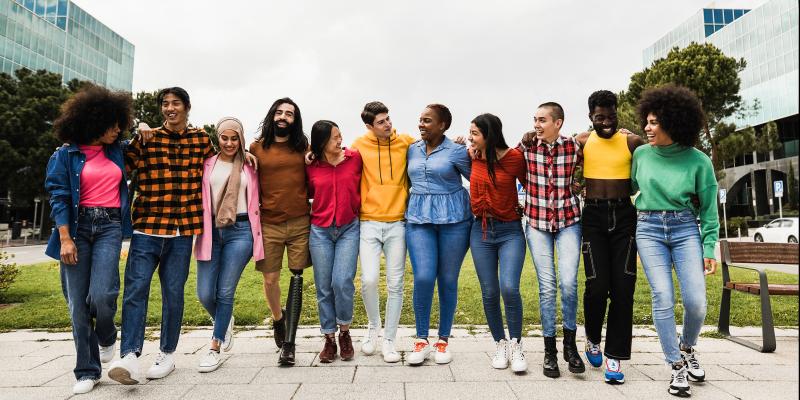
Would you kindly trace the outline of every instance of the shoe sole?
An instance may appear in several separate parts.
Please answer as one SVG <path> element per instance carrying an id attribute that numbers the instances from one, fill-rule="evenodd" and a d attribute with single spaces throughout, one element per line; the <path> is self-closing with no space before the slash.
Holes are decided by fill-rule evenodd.
<path id="1" fill-rule="evenodd" d="M 560 376 L 560 371 L 556 370 L 557 371 L 543 371 L 544 376 L 548 377 L 549 378 L 559 378 Z"/>
<path id="2" fill-rule="evenodd" d="M 527 365 L 526 367 L 522 369 L 518 368 L 514 368 L 512 365 L 512 372 L 517 373 L 517 374 L 527 372 Z"/>
<path id="3" fill-rule="evenodd" d="M 605 383 L 612 385 L 620 385 L 625 383 L 624 379 L 616 380 L 618 379 L 603 378 L 605 379 Z"/>
<path id="4" fill-rule="evenodd" d="M 219 363 L 213 366 L 202 367 L 198 367 L 198 372 L 203 373 L 207 373 L 215 371 L 220 367 L 221 363 Z"/>
<path id="5" fill-rule="evenodd" d="M 699 377 L 697 377 L 691 374 L 692 373 L 687 373 L 687 376 L 690 381 L 695 382 L 704 382 L 705 378 L 705 376 Z"/>
<path id="6" fill-rule="evenodd" d="M 108 375 L 111 379 L 124 385 L 135 385 L 139 383 L 139 380 L 132 378 L 130 372 L 123 368 L 118 367 L 114 367 L 109 370 Z"/>
<path id="7" fill-rule="evenodd" d="M 425 355 L 420 361 L 414 362 L 407 360 L 409 365 L 416 366 L 424 364 L 431 356 L 431 353 L 427 353 L 429 354 L 425 354 Z"/>
<path id="8" fill-rule="evenodd" d="M 585 371 L 585 366 L 580 368 L 575 368 L 571 366 L 568 367 L 569 372 L 574 373 L 572 374 L 584 373 Z"/>
<path id="9" fill-rule="evenodd" d="M 172 367 L 172 368 L 167 372 L 162 375 L 147 375 L 146 378 L 150 380 L 162 379 L 166 377 L 170 374 L 175 370 L 175 368 L 174 363 Z"/>
<path id="10" fill-rule="evenodd" d="M 674 389 L 671 387 L 669 388 L 668 389 L 668 393 L 674 396 L 687 398 L 691 396 L 691 392 L 690 389 Z"/>

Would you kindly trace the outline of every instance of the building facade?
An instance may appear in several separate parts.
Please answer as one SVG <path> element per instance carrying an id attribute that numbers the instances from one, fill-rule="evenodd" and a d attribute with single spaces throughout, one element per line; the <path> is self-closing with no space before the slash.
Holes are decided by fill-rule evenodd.
<path id="1" fill-rule="evenodd" d="M 780 147 L 768 153 L 751 153 L 734 160 L 733 166 L 725 169 L 719 187 L 728 190 L 728 216 L 773 214 L 777 212 L 778 203 L 773 194 L 773 181 L 782 180 L 786 188 L 782 203 L 787 204 L 790 189 L 797 193 L 797 187 L 787 187 L 789 175 L 798 176 L 798 143 L 800 127 L 798 112 L 798 8 L 798 0 L 769 0 L 754 8 L 716 8 L 713 2 L 643 51 L 644 66 L 649 67 L 655 60 L 666 57 L 673 47 L 683 48 L 693 42 L 713 44 L 728 56 L 746 60 L 746 68 L 740 72 L 741 83 L 740 94 L 746 105 L 758 104 L 756 111 L 729 119 L 740 129 L 753 127 L 759 132 L 772 122 L 777 125 Z"/>
<path id="2" fill-rule="evenodd" d="M 0 71 L 13 75 L 14 71 L 23 67 L 33 70 L 43 69 L 61 74 L 65 83 L 73 79 L 90 81 L 115 90 L 132 91 L 134 45 L 69 0 L 0 0 Z"/>

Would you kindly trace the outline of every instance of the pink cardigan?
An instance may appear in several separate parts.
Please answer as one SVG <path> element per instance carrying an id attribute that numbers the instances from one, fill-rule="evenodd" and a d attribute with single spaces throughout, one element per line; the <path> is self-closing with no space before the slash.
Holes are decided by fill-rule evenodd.
<path id="1" fill-rule="evenodd" d="M 214 156 L 205 160 L 204 165 L 202 184 L 203 226 L 203 232 L 197 236 L 194 251 L 196 260 L 207 261 L 211 259 L 213 221 L 211 199 L 210 176 L 218 156 Z M 258 176 L 251 166 L 245 164 L 244 169 L 247 180 L 247 205 L 248 213 L 253 239 L 253 257 L 255 261 L 263 260 L 264 256 L 264 250 L 261 234 L 259 185 Z"/>

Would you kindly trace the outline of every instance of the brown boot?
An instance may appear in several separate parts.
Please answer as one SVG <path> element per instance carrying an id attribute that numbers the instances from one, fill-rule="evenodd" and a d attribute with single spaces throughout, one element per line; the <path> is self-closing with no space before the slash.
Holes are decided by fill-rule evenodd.
<path id="1" fill-rule="evenodd" d="M 334 337 L 332 336 L 325 335 L 324 339 L 325 341 L 323 350 L 319 353 L 319 359 L 321 363 L 330 363 L 335 359 L 337 351 L 337 346 Z"/>
<path id="2" fill-rule="evenodd" d="M 350 335 L 349 331 L 341 331 L 338 338 L 339 344 L 341 351 L 340 355 L 342 360 L 347 361 L 352 360 L 354 353 L 354 349 L 352 344 L 352 340 Z"/>

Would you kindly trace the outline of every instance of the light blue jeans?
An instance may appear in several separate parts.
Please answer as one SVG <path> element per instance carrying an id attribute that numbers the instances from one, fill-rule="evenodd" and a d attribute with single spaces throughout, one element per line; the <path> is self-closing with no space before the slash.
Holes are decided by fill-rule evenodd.
<path id="1" fill-rule="evenodd" d="M 378 285 L 380 273 L 380 262 L 382 252 L 385 257 L 385 268 L 387 292 L 384 339 L 395 340 L 403 304 L 404 276 L 406 260 L 405 221 L 386 222 L 370 221 L 360 221 L 360 251 L 362 290 L 362 297 L 368 317 L 370 328 L 380 329 L 381 325 Z"/>
<path id="2" fill-rule="evenodd" d="M 312 224 L 310 230 L 309 247 L 312 260 L 321 329 L 321 334 L 330 334 L 337 332 L 337 325 L 350 325 L 353 319 L 354 285 L 354 280 L 357 268 L 357 260 L 359 248 L 360 228 L 359 221 L 356 217 L 353 221 L 343 226 L 320 227 Z"/>
<path id="3" fill-rule="evenodd" d="M 667 363 L 673 363 L 681 360 L 679 342 L 686 347 L 695 346 L 706 315 L 707 307 L 702 243 L 695 215 L 689 210 L 682 211 L 639 211 L 637 224 L 636 239 L 638 250 L 652 293 L 652 310 L 654 322 Z M 678 340 L 674 309 L 675 303 L 675 292 L 672 273 L 673 265 L 677 276 L 684 310 L 683 321 L 683 332 Z"/>
<path id="4" fill-rule="evenodd" d="M 581 223 L 576 223 L 554 233 L 537 230 L 526 223 L 526 238 L 536 270 L 539 288 L 540 313 L 544 337 L 556 337 L 556 300 L 557 284 L 555 260 L 555 250 L 558 255 L 558 272 L 560 280 L 562 323 L 565 329 L 576 330 L 577 296 L 577 275 L 581 251 Z"/>

